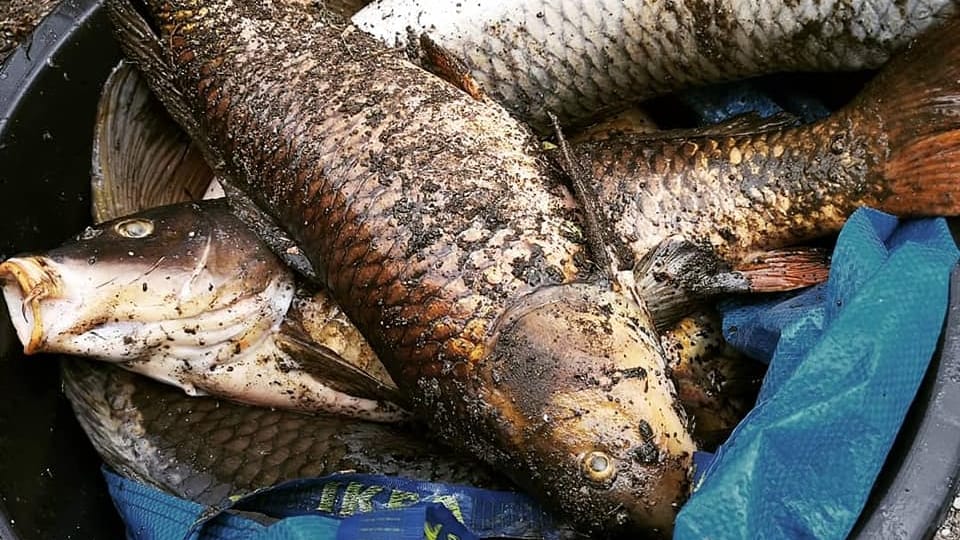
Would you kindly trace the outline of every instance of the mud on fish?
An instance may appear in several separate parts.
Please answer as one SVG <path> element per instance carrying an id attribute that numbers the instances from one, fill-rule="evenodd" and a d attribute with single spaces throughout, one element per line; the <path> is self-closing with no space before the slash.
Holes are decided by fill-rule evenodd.
<path id="1" fill-rule="evenodd" d="M 569 234 L 581 226 L 575 203 L 528 133 L 493 102 L 470 98 L 402 61 L 346 25 L 302 16 L 286 5 L 253 6 L 232 2 L 151 6 L 164 38 L 156 42 L 121 1 L 111 4 L 128 52 L 141 60 L 157 92 L 233 186 L 291 237 L 312 262 L 322 282 L 365 334 L 415 408 L 439 434 L 506 471 L 515 480 L 593 531 L 667 530 L 685 489 L 692 445 L 665 370 L 654 318 L 647 308 L 667 286 L 626 297 L 591 275 L 582 236 Z M 884 107 L 882 85 L 855 106 L 892 145 L 868 166 L 824 168 L 847 173 L 840 189 L 845 204 L 832 206 L 820 231 L 829 232 L 845 205 L 857 205 L 851 187 L 882 179 L 881 197 L 871 190 L 863 202 L 886 202 L 903 213 L 956 213 L 955 191 L 945 181 L 955 148 L 950 102 L 957 78 L 948 59 L 956 54 L 942 33 L 909 54 L 935 76 L 922 82 L 890 70 L 886 87 L 903 91 L 897 114 Z M 724 244 L 685 239 L 719 259 L 720 287 L 692 292 L 702 294 L 765 283 L 750 269 L 723 268 Z M 688 139 L 659 146 L 652 173 L 695 171 L 700 160 L 682 161 Z M 805 156 L 821 151 L 833 132 L 822 129 L 784 143 L 783 154 Z M 688 266 L 669 258 L 648 264 L 684 287 Z M 937 166 L 908 168 L 934 151 L 947 158 Z M 730 150 L 712 158 L 741 164 Z M 726 220 L 741 210 L 721 206 Z M 907 112 L 915 129 L 901 128 Z M 822 179 L 814 169 L 806 178 Z"/>

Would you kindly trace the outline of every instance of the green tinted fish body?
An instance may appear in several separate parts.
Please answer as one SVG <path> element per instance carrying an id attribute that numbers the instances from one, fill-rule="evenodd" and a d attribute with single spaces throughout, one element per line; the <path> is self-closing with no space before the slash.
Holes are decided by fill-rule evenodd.
<path id="1" fill-rule="evenodd" d="M 84 430 L 107 465 L 128 477 L 202 504 L 217 505 L 234 496 L 296 478 L 326 475 L 344 471 L 401 476 L 421 480 L 499 488 L 510 486 L 478 462 L 456 457 L 426 438 L 424 431 L 414 426 L 392 426 L 340 416 L 299 414 L 294 412 L 241 405 L 209 397 L 188 397 L 176 389 L 109 365 L 66 358 L 63 363 L 63 388 Z"/>

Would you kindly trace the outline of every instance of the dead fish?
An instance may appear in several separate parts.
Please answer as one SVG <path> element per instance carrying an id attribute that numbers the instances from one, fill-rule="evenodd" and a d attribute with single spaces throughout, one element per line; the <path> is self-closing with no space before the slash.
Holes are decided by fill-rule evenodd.
<path id="1" fill-rule="evenodd" d="M 213 174 L 194 145 L 153 98 L 145 82 L 133 66 L 122 61 L 106 80 L 99 110 L 100 126 L 94 144 L 94 178 L 91 190 L 96 222 L 103 221 L 154 206 L 197 200 L 205 188 L 195 178 L 211 179 Z M 743 377 L 736 372 L 751 369 L 755 364 L 725 348 L 716 313 L 704 313 L 684 320 L 662 336 L 671 377 L 678 386 L 683 408 L 693 415 L 694 437 L 702 440 L 707 437 L 716 443 L 746 412 L 757 389 L 741 388 L 731 394 L 728 381 Z M 379 379 L 389 380 L 382 365 L 362 335 L 324 291 L 317 291 L 298 280 L 299 285 L 280 332 L 292 325 L 304 336 L 309 336 L 319 348 L 327 349 Z M 651 130 L 653 125 L 638 109 L 599 123 L 588 132 L 580 134 L 581 138 L 607 138 L 626 131 Z M 202 174 L 186 174 L 182 171 L 204 171 Z"/>
<path id="2" fill-rule="evenodd" d="M 673 320 L 684 290 L 691 296 L 720 291 L 784 290 L 809 283 L 818 271 L 815 252 L 796 246 L 838 231 L 846 219 L 859 206 L 870 206 L 901 216 L 955 215 L 960 207 L 960 194 L 955 181 L 960 170 L 960 44 L 955 40 L 960 24 L 955 18 L 924 35 L 882 69 L 851 104 L 815 124 L 785 127 L 774 124 L 736 134 L 686 132 L 662 139 L 628 134 L 615 139 L 583 142 L 574 149 L 576 159 L 594 180 L 586 184 L 594 188 L 602 232 L 623 268 L 636 271 L 642 293 L 658 322 Z"/>
<path id="3" fill-rule="evenodd" d="M 208 397 L 189 397 L 173 388 L 109 365 L 67 358 L 62 362 L 63 390 L 88 437 L 106 463 L 121 474 L 186 499 L 209 505 L 219 504 L 229 497 L 292 479 L 347 471 L 400 476 L 427 481 L 445 482 L 497 489 L 509 488 L 510 484 L 477 462 L 443 451 L 440 446 L 427 440 L 422 429 L 413 426 L 387 425 L 339 416 L 298 414 L 293 412 L 241 405 Z"/>
<path id="4" fill-rule="evenodd" d="M 121 61 L 106 79 L 98 108 L 98 118 L 93 146 L 93 173 L 91 192 L 94 221 L 98 223 L 123 217 L 149 208 L 184 202 L 221 197 L 223 193 L 214 174 L 197 148 L 164 110 L 134 66 Z M 295 292 L 279 331 L 298 341 L 311 341 L 322 350 L 330 351 L 390 387 L 395 387 L 384 367 L 358 330 L 326 293 L 294 276 Z M 249 256 L 259 256 L 265 248 L 255 236 L 238 223 L 223 224 L 242 238 L 213 237 L 209 239 L 216 251 L 229 249 L 238 260 L 248 255 L 238 248 L 258 246 Z M 294 380 L 276 386 L 278 391 L 297 385 Z M 169 245 L 172 255 L 182 246 Z M 288 271 L 278 266 L 270 266 L 276 272 Z M 233 288 L 241 291 L 243 284 L 234 284 Z M 300 375 L 295 371 L 289 371 L 293 379 Z M 232 216 L 222 216 L 228 220 L 237 220 Z"/>
<path id="5" fill-rule="evenodd" d="M 314 266 L 323 284 L 367 338 L 403 392 L 436 436 L 486 461 L 588 530 L 669 531 L 677 506 L 686 494 L 694 445 L 667 375 L 659 340 L 646 310 L 602 281 L 589 282 L 575 201 L 542 157 L 537 139 L 493 101 L 474 99 L 411 64 L 362 33 L 324 18 L 309 18 L 283 2 L 155 2 L 148 6 L 162 34 L 159 41 L 126 2 L 108 2 L 123 46 L 145 70 L 151 86 L 233 187 L 230 203 L 241 207 L 246 196 L 288 235 Z"/>
<path id="6" fill-rule="evenodd" d="M 747 357 L 725 342 L 722 332 L 722 318 L 715 309 L 703 309 L 682 319 L 662 335 L 662 341 L 672 379 L 677 385 L 678 397 L 688 414 L 694 419 L 693 434 L 703 449 L 712 451 L 718 445 L 726 440 L 732 430 L 746 415 L 754 405 L 766 370 L 764 365 Z"/>
<path id="7" fill-rule="evenodd" d="M 177 386 L 192 395 L 213 394 L 248 403 L 313 412 L 338 412 L 372 420 L 395 421 L 407 417 L 392 381 L 380 379 L 282 324 L 295 294 L 292 274 L 246 226 L 230 213 L 225 200 L 158 207 L 89 228 L 68 243 L 39 255 L 17 255 L 0 264 L 0 285 L 16 332 L 27 354 L 44 352 L 78 355 L 121 364 L 125 368 Z"/>
<path id="8" fill-rule="evenodd" d="M 685 490 L 690 440 L 668 383 L 652 316 L 600 283 L 571 283 L 584 275 L 576 255 L 583 252 L 579 235 L 565 235 L 579 226 L 562 185 L 541 165 L 529 137 L 488 101 L 471 99 L 423 76 L 347 28 L 296 17 L 277 3 L 270 9 L 233 4 L 231 12 L 211 4 L 205 13 L 158 10 L 169 60 L 181 63 L 173 79 L 151 55 L 150 42 L 127 41 L 127 48 L 155 70 L 152 80 L 184 124 L 242 192 L 279 223 L 309 257 L 338 302 L 357 323 L 433 429 L 503 469 L 547 501 L 562 507 L 586 529 L 669 529 L 673 509 Z M 142 27 L 121 28 L 121 36 L 150 36 Z M 641 276 L 660 281 L 662 266 L 651 265 Z M 177 105 L 177 92 L 194 100 L 192 106 Z M 647 294 L 638 300 L 659 301 L 661 294 Z M 222 24 L 240 32 L 216 32 Z M 122 23 L 123 5 L 113 4 Z M 283 65 L 283 76 L 270 70 Z"/>
<path id="9" fill-rule="evenodd" d="M 878 67 L 925 29 L 943 21 L 958 10 L 956 0 L 926 0 L 918 2 L 894 2 L 890 0 L 843 0 L 829 3 L 777 2 L 744 3 L 731 0 L 650 2 L 643 0 L 612 0 L 588 2 L 565 0 L 460 2 L 453 4 L 437 0 L 376 0 L 352 17 L 355 25 L 391 45 L 414 49 L 417 56 L 425 56 L 420 40 L 423 35 L 464 63 L 477 86 L 544 133 L 549 131 L 548 111 L 558 115 L 562 125 L 582 125 L 603 111 L 612 112 L 643 99 L 702 84 L 746 78 L 774 72 L 857 70 Z"/>

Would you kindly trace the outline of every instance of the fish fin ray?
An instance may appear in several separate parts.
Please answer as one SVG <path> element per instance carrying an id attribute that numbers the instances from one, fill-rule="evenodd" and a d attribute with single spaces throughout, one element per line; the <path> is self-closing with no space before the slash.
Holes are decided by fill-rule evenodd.
<path id="1" fill-rule="evenodd" d="M 889 152 L 883 169 L 890 194 L 878 207 L 882 210 L 903 216 L 920 215 L 960 215 L 960 98 L 960 21 L 954 19 L 926 33 L 913 42 L 904 53 L 892 60 L 869 84 L 853 106 L 875 107 L 888 142 Z"/>
<path id="2" fill-rule="evenodd" d="M 751 292 L 773 292 L 793 290 L 810 286 L 826 281 L 829 275 L 830 257 L 829 251 L 820 248 L 808 247 L 796 247 L 771 250 L 755 253 L 735 265 L 735 270 L 749 281 Z"/>
<path id="3" fill-rule="evenodd" d="M 586 239 L 592 255 L 603 273 L 609 278 L 619 270 L 619 262 L 610 231 L 610 225 L 604 218 L 604 214 L 598 206 L 599 197 L 594 188 L 597 184 L 590 169 L 582 166 L 579 160 L 565 138 L 558 120 L 552 112 L 547 112 L 553 126 L 559 151 L 559 168 L 568 179 L 575 197 L 580 204 L 584 216 Z"/>
<path id="4" fill-rule="evenodd" d="M 98 108 L 93 154 L 92 200 L 94 219 L 99 223 L 157 206 L 201 199 L 214 174 L 196 147 L 156 100 L 139 72 L 129 63 L 122 60 L 109 76 L 104 86 Z"/>
<path id="5" fill-rule="evenodd" d="M 222 181 L 220 184 L 230 205 L 231 212 L 244 223 L 288 266 L 314 284 L 322 283 L 312 263 L 286 231 L 267 213 L 260 209 L 246 192 L 236 187 L 230 181 Z"/>
<path id="6" fill-rule="evenodd" d="M 223 174 L 222 165 L 224 161 L 210 146 L 196 143 L 205 139 L 186 99 L 174 83 L 177 79 L 175 71 L 163 57 L 161 40 L 145 19 L 127 0 L 108 0 L 105 4 L 109 17 L 113 23 L 114 33 L 124 53 L 139 69 L 150 88 L 176 123 L 186 132 L 203 154 L 205 160 L 218 175 L 218 180 L 226 192 L 233 212 L 263 239 L 280 258 L 309 280 L 318 282 L 318 277 L 310 261 L 297 250 L 292 240 L 272 218 L 258 208 L 242 190 L 233 186 L 231 178 Z"/>
<path id="7" fill-rule="evenodd" d="M 313 341 L 294 325 L 284 324 L 277 336 L 277 344 L 281 350 L 288 354 L 301 370 L 333 389 L 358 397 L 399 403 L 403 402 L 398 390 L 393 386 L 372 376 L 365 371 L 350 363 L 328 348 Z"/>
<path id="8" fill-rule="evenodd" d="M 721 258 L 708 246 L 697 245 L 676 235 L 664 240 L 638 261 L 633 270 L 637 291 L 649 308 L 659 330 L 663 331 L 681 318 L 689 314 L 696 303 L 717 294 L 767 292 L 792 290 L 816 284 L 827 279 L 829 271 L 829 255 L 824 249 L 803 247 L 771 250 L 757 253 L 733 266 Z"/>
<path id="9" fill-rule="evenodd" d="M 444 80 L 465 92 L 477 101 L 485 100 L 486 94 L 481 86 L 470 73 L 469 67 L 459 58 L 436 42 L 425 33 L 422 33 L 419 40 L 422 57 L 421 63 L 425 68 Z"/>
<path id="10" fill-rule="evenodd" d="M 717 124 L 692 128 L 681 128 L 656 131 L 648 133 L 635 132 L 631 134 L 639 143 L 648 140 L 684 140 L 693 138 L 714 137 L 734 137 L 750 135 L 793 127 L 800 125 L 800 120 L 795 116 L 786 112 L 778 113 L 768 117 L 762 117 L 754 112 L 748 112 Z"/>
<path id="11" fill-rule="evenodd" d="M 173 69 L 164 58 L 162 44 L 156 32 L 130 2 L 122 0 L 108 0 L 104 5 L 113 24 L 113 31 L 126 57 L 139 68 L 155 96 L 160 100 L 171 116 L 194 140 L 199 140 L 200 130 L 190 111 L 187 101 L 175 84 L 177 78 Z"/>

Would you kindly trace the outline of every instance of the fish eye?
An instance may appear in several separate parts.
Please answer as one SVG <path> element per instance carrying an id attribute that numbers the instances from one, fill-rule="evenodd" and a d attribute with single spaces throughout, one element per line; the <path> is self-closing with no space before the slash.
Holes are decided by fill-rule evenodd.
<path id="1" fill-rule="evenodd" d="M 129 238 L 143 238 L 153 233 L 154 225 L 152 220 L 140 218 L 132 218 L 120 222 L 115 225 L 116 232 L 122 236 Z"/>
<path id="2" fill-rule="evenodd" d="M 616 465 L 613 459 L 604 452 L 597 451 L 593 451 L 586 454 L 582 461 L 582 472 L 587 479 L 595 483 L 604 484 L 614 479 L 616 475 L 617 469 Z"/>

